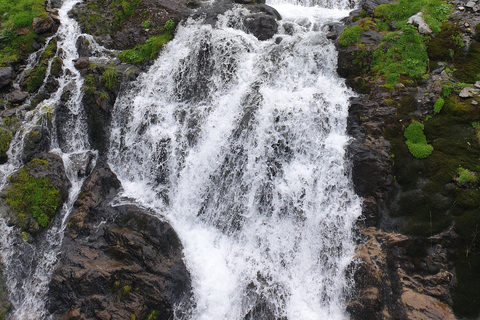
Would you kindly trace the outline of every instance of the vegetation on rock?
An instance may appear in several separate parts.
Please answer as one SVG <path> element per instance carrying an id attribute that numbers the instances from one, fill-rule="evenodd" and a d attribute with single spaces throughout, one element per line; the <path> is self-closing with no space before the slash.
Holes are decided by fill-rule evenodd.
<path id="1" fill-rule="evenodd" d="M 32 217 L 38 222 L 41 227 L 46 227 L 55 213 L 60 203 L 60 199 L 59 190 L 50 182 L 48 178 L 36 178 L 29 173 L 24 167 L 10 180 L 11 185 L 6 194 L 6 203 L 11 206 L 16 217 L 21 226 L 25 223 L 28 218 Z M 46 166 L 45 161 L 35 159 L 31 162 Z"/>
<path id="2" fill-rule="evenodd" d="M 48 15 L 45 9 L 45 0 L 0 0 L 0 65 L 5 65 L 11 61 L 16 61 L 20 55 L 33 51 L 32 45 L 34 41 L 43 42 L 45 37 L 37 35 L 33 32 L 32 26 L 33 18 L 38 17 L 44 18 Z"/>
<path id="3" fill-rule="evenodd" d="M 123 63 L 136 64 L 141 64 L 148 60 L 155 58 L 158 53 L 163 46 L 169 41 L 173 38 L 171 31 L 166 29 L 167 31 L 163 34 L 148 39 L 145 44 L 140 44 L 134 47 L 133 49 L 125 50 L 120 54 L 120 58 Z"/>

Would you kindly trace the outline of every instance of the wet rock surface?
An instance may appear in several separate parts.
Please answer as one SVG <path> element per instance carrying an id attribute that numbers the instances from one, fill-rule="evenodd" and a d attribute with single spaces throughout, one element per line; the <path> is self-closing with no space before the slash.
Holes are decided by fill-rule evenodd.
<path id="1" fill-rule="evenodd" d="M 83 185 L 81 195 L 75 204 L 62 245 L 62 252 L 49 285 L 49 295 L 48 308 L 53 315 L 53 319 L 129 319 L 133 316 L 138 319 L 145 319 L 154 312 L 162 319 L 172 318 L 174 305 L 190 297 L 190 279 L 182 259 L 181 244 L 174 230 L 165 222 L 154 216 L 149 212 L 133 205 L 122 205 L 114 206 L 110 203 L 119 191 L 120 183 L 105 163 L 100 162 Z"/>
<path id="2" fill-rule="evenodd" d="M 467 2 L 458 1 L 453 4 L 467 6 L 462 10 L 456 9 L 450 19 L 443 26 L 442 32 L 433 37 L 427 49 L 430 60 L 428 77 L 410 82 L 401 78 L 396 85 L 386 88 L 386 80 L 380 75 L 376 76 L 366 71 L 373 60 L 372 54 L 381 43 L 371 30 L 362 31 L 358 44 L 339 46 L 338 73 L 361 95 L 351 100 L 348 122 L 348 133 L 355 138 L 348 149 L 352 162 L 352 176 L 356 192 L 364 198 L 362 219 L 358 223 L 360 232 L 357 256 L 361 261 L 355 273 L 356 287 L 347 307 L 352 319 L 433 319 L 478 318 L 477 297 L 479 296 L 477 274 L 479 269 L 476 254 L 471 255 L 472 245 L 478 243 L 475 239 L 479 204 L 475 190 L 476 182 L 458 184 L 458 166 L 471 166 L 468 159 L 476 157 L 479 151 L 472 123 L 477 121 L 478 95 L 473 78 L 466 77 L 467 71 L 457 72 L 453 68 L 474 68 L 469 62 L 479 42 L 476 32 L 479 19 Z M 416 159 L 409 151 L 405 143 L 404 131 L 413 119 L 424 124 L 427 140 L 434 148 L 433 154 L 425 159 Z M 446 48 L 454 48 L 450 41 L 453 34 L 466 45 L 449 52 Z M 372 12 L 379 3 L 365 0 L 361 6 L 367 12 Z M 344 21 L 350 26 L 358 24 L 359 10 Z M 440 97 L 445 100 L 445 107 L 434 111 L 434 106 Z M 469 80 L 459 85 L 452 81 L 456 77 Z M 391 31 L 396 29 L 394 24 L 389 26 Z"/>

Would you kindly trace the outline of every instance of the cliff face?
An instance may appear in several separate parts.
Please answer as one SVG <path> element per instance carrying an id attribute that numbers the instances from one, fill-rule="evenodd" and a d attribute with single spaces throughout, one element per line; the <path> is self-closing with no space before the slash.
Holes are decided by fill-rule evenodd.
<path id="1" fill-rule="evenodd" d="M 363 220 L 359 221 L 359 238 L 358 257 L 362 261 L 356 273 L 357 290 L 349 306 L 354 319 L 412 319 L 454 319 L 454 312 L 457 317 L 477 318 L 479 314 L 479 240 L 477 236 L 480 219 L 478 181 L 478 161 L 480 153 L 477 124 L 479 120 L 477 79 L 476 67 L 471 63 L 478 46 L 476 31 L 479 21 L 476 7 L 469 7 L 460 2 L 435 4 L 452 10 L 435 31 L 425 34 L 417 23 L 413 22 L 414 31 L 399 14 L 395 16 L 398 21 L 391 21 L 395 7 L 389 7 L 388 2 L 364 1 L 359 9 L 353 12 L 345 22 L 347 27 L 338 39 L 339 57 L 338 71 L 359 94 L 351 103 L 349 115 L 349 133 L 355 138 L 349 149 L 353 167 L 352 174 L 356 190 L 364 198 Z M 425 139 L 421 151 L 429 151 L 422 155 L 409 144 L 407 129 L 412 124 L 422 129 Z M 356 30 L 358 34 L 351 41 L 344 36 Z M 406 51 L 402 39 L 410 35 Z M 416 38 L 422 40 L 414 47 L 408 47 Z M 416 60 L 416 66 L 409 68 L 411 60 Z M 422 8 L 424 15 L 428 17 L 428 9 Z"/>

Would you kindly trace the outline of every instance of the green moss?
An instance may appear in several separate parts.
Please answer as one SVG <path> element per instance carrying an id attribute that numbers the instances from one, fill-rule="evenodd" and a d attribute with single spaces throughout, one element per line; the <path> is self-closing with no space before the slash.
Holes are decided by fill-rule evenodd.
<path id="1" fill-rule="evenodd" d="M 155 320 L 160 316 L 160 312 L 156 310 L 154 310 L 147 316 L 146 320 Z"/>
<path id="2" fill-rule="evenodd" d="M 45 49 L 42 58 L 42 60 L 49 59 L 55 56 L 57 46 L 56 41 L 52 40 L 51 40 Z"/>
<path id="3" fill-rule="evenodd" d="M 47 13 L 45 10 L 45 0 L 19 0 L 15 1 L 7 0 L 0 0 L 0 30 L 3 40 L 0 44 L 0 65 L 7 65 L 9 61 L 16 61 L 22 54 L 32 52 L 33 50 L 32 45 L 33 41 L 43 42 L 42 37 L 35 34 L 32 29 L 32 22 L 34 17 L 46 17 Z M 18 30 L 22 28 L 26 29 L 27 34 L 19 35 Z"/>
<path id="4" fill-rule="evenodd" d="M 375 17 L 384 19 L 387 22 L 396 21 L 396 27 L 401 28 L 406 25 L 408 18 L 422 11 L 424 18 L 434 32 L 439 33 L 443 22 L 446 22 L 453 10 L 453 6 L 452 5 L 440 0 L 400 0 L 396 3 L 388 4 L 384 4 L 377 6 L 374 12 Z"/>
<path id="5" fill-rule="evenodd" d="M 101 78 L 106 88 L 110 90 L 115 90 L 117 86 L 118 82 L 118 75 L 117 70 L 112 67 L 110 67 L 103 73 Z"/>
<path id="6" fill-rule="evenodd" d="M 41 227 L 46 227 L 50 220 L 54 215 L 60 202 L 59 191 L 50 182 L 48 178 L 36 178 L 29 174 L 24 167 L 11 180 L 11 185 L 6 194 L 6 203 L 11 206 L 16 217 L 21 225 L 30 217 L 36 219 Z"/>
<path id="7" fill-rule="evenodd" d="M 7 154 L 6 154 L 9 149 L 11 141 L 12 141 L 12 136 L 11 132 L 3 129 L 0 129 L 0 163 L 5 163 L 7 160 Z"/>
<path id="8" fill-rule="evenodd" d="M 120 58 L 123 63 L 136 64 L 141 64 L 150 59 L 155 58 L 159 51 L 166 43 L 172 39 L 172 34 L 168 31 L 163 34 L 149 38 L 145 44 L 135 46 L 133 49 L 125 50 L 119 55 Z"/>
<path id="9" fill-rule="evenodd" d="M 480 68 L 480 43 L 476 42 L 470 45 L 467 53 L 457 54 L 455 57 L 455 68 L 457 69 L 453 74 L 459 81 L 469 83 L 475 83 L 475 81 L 479 80 Z"/>
<path id="10" fill-rule="evenodd" d="M 51 69 L 51 74 L 56 77 L 59 77 L 61 73 L 63 65 L 63 60 L 59 57 L 55 57 L 52 62 Z"/>
<path id="11" fill-rule="evenodd" d="M 350 27 L 346 27 L 341 34 L 338 39 L 339 44 L 343 46 L 348 46 L 352 44 L 358 43 L 360 42 L 361 34 L 365 31 L 375 27 L 375 23 L 371 20 L 370 19 L 366 19 L 362 21 L 357 25 Z"/>
<path id="12" fill-rule="evenodd" d="M 464 183 L 474 184 L 477 182 L 478 178 L 476 174 L 468 170 L 461 167 L 460 167 L 457 172 L 458 173 L 458 177 L 456 177 L 456 180 L 460 182 L 466 184 Z"/>
<path id="13" fill-rule="evenodd" d="M 173 20 L 171 19 L 166 22 L 164 28 L 165 26 L 165 30 L 171 32 L 175 28 L 175 24 Z"/>
<path id="14" fill-rule="evenodd" d="M 426 72 L 428 61 L 428 56 L 426 50 L 425 37 L 419 34 L 415 27 L 409 25 L 402 28 L 403 33 L 392 32 L 383 38 L 378 48 L 373 54 L 374 61 L 372 71 L 376 72 L 378 76 L 382 75 L 386 80 L 386 86 L 392 86 L 397 83 L 402 74 L 412 78 L 420 78 Z"/>
<path id="15" fill-rule="evenodd" d="M 47 65 L 44 63 L 40 63 L 40 64 L 36 69 L 30 70 L 28 74 L 27 85 L 27 90 L 31 93 L 36 91 L 40 88 L 44 81 L 46 74 L 47 69 Z"/>
<path id="16" fill-rule="evenodd" d="M 443 107 L 445 103 L 444 99 L 440 97 L 436 100 L 436 101 L 434 105 L 434 113 L 436 114 L 440 113 L 440 112 Z"/>
<path id="17" fill-rule="evenodd" d="M 414 120 L 405 130 L 404 135 L 406 139 L 406 144 L 410 152 L 415 158 L 419 159 L 428 157 L 433 151 L 433 147 L 427 144 L 426 136 L 423 131 L 424 125 Z"/>

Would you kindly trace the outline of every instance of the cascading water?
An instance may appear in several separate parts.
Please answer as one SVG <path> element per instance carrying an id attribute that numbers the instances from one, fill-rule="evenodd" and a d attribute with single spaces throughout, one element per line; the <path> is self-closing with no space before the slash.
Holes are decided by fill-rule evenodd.
<path id="1" fill-rule="evenodd" d="M 63 74 L 58 80 L 58 90 L 52 94 L 51 98 L 43 102 L 33 111 L 26 113 L 21 127 L 12 141 L 8 154 L 9 160 L 6 164 L 0 165 L 0 185 L 2 189 L 5 185 L 8 177 L 22 165 L 21 157 L 25 137 L 32 128 L 40 125 L 46 127 L 49 131 L 51 139 L 51 152 L 59 155 L 63 160 L 66 174 L 72 185 L 70 189 L 68 198 L 46 232 L 32 244 L 25 243 L 21 237 L 16 236 L 15 228 L 7 226 L 4 220 L 0 218 L 0 252 L 5 268 L 5 272 L 9 294 L 9 299 L 12 303 L 13 311 L 9 318 L 13 320 L 34 320 L 46 318 L 45 299 L 48 283 L 60 249 L 68 216 L 79 193 L 85 177 L 79 174 L 88 165 L 94 165 L 97 153 L 89 150 L 89 145 L 86 133 L 85 114 L 81 103 L 83 79 L 78 70 L 74 69 L 74 59 L 79 58 L 75 48 L 75 43 L 81 33 L 77 23 L 67 15 L 74 5 L 82 0 L 65 0 L 59 11 L 59 16 L 62 22 L 55 36 L 47 39 L 47 44 L 54 38 L 58 39 L 56 56 L 62 57 L 64 68 Z M 58 107 L 62 94 L 68 91 L 71 99 L 65 104 L 65 112 L 68 118 L 63 128 L 54 128 L 55 118 L 54 110 Z M 98 46 L 89 35 L 81 35 L 89 38 L 92 44 L 92 49 L 99 53 L 105 49 Z M 27 69 L 36 66 L 38 55 L 32 53 Z M 60 144 L 57 138 L 57 131 L 62 137 L 63 143 Z M 47 70 L 47 79 L 50 74 L 51 62 Z"/>
<path id="2" fill-rule="evenodd" d="M 185 260 L 192 277 L 194 300 L 182 317 L 190 319 L 346 319 L 344 299 L 350 281 L 345 274 L 353 256 L 354 246 L 352 232 L 354 222 L 360 213 L 360 202 L 353 192 L 345 157 L 347 109 L 350 92 L 336 74 L 336 53 L 334 45 L 326 39 L 325 25 L 347 15 L 346 4 L 339 4 L 340 9 L 328 9 L 287 4 L 279 1 L 274 6 L 282 16 L 278 35 L 270 40 L 261 42 L 251 35 L 232 28 L 245 10 L 239 7 L 222 14 L 214 26 L 192 19 L 179 27 L 174 40 L 167 44 L 153 66 L 117 99 L 112 127 L 109 162 L 124 186 L 124 196 L 150 208 L 170 221 L 183 241 Z M 320 4 L 307 2 L 306 6 Z"/>

